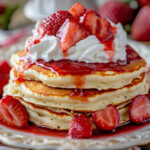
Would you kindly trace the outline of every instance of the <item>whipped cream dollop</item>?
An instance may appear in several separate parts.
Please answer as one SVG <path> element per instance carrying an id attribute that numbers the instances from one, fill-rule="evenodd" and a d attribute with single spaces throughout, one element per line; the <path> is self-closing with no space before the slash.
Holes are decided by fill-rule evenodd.
<path id="1" fill-rule="evenodd" d="M 102 43 L 100 41 L 95 35 L 90 35 L 84 39 L 76 43 L 75 45 L 68 49 L 67 54 L 68 55 L 64 56 L 59 43 L 59 39 L 55 36 L 53 36 L 45 35 L 40 41 L 39 43 L 35 44 L 28 48 L 29 53 L 29 57 L 34 61 L 38 59 L 42 59 L 47 62 L 51 60 L 56 60 L 54 61 L 65 59 L 73 60 L 82 61 L 89 63 L 105 63 L 110 62 L 109 50 L 110 51 L 111 53 L 112 49 L 105 51 L 105 45 Z M 118 60 L 122 60 L 122 61 L 126 60 L 126 51 L 127 37 L 126 33 L 123 29 L 122 25 L 120 24 L 114 25 L 116 24 L 111 23 L 114 27 L 115 25 L 117 30 L 115 35 L 114 36 L 113 45 L 114 43 L 114 54 L 111 60 L 111 61 L 115 62 Z M 33 33 L 33 39 L 37 36 L 36 29 L 35 29 Z M 30 37 L 26 42 L 26 49 L 28 46 L 29 41 Z"/>

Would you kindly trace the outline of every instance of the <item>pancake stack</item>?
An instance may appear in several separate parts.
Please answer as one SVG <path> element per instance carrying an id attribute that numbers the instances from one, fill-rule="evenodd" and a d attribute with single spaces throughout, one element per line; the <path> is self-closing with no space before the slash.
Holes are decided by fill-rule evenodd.
<path id="1" fill-rule="evenodd" d="M 23 50 L 13 55 L 11 59 L 12 69 L 11 71 L 9 84 L 5 87 L 4 91 L 4 95 L 11 95 L 15 97 L 26 107 L 29 117 L 29 121 L 39 126 L 43 126 L 59 130 L 68 130 L 73 116 L 79 113 L 86 113 L 90 119 L 92 112 L 105 108 L 111 104 L 117 108 L 119 112 L 120 116 L 120 125 L 124 124 L 129 121 L 128 109 L 129 105 L 134 97 L 138 95 L 147 94 L 149 89 L 149 86 L 146 81 L 146 64 L 144 60 L 133 50 L 134 56 L 138 57 L 138 59 L 130 62 L 125 65 L 123 65 L 124 71 L 111 70 L 96 71 L 79 75 L 80 74 L 61 74 L 40 64 L 41 63 L 35 63 L 31 65 L 27 65 L 29 60 L 24 61 L 24 56 L 26 56 L 26 51 Z M 93 128 L 97 128 L 96 127 L 93 122 Z"/>

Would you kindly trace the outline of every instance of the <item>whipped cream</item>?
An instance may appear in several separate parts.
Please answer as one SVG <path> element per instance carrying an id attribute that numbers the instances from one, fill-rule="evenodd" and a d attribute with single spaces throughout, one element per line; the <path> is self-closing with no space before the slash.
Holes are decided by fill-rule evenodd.
<path id="1" fill-rule="evenodd" d="M 106 63 L 110 61 L 110 59 L 108 53 L 110 51 L 111 53 L 112 49 L 105 51 L 105 45 L 100 42 L 95 35 L 91 35 L 84 39 L 78 42 L 67 51 L 67 56 L 64 56 L 60 46 L 59 43 L 59 39 L 55 36 L 53 36 L 45 35 L 38 44 L 35 44 L 28 48 L 29 52 L 30 52 L 29 57 L 34 61 L 38 59 L 42 59 L 47 62 L 51 60 L 56 60 L 54 61 L 65 59 L 83 61 L 89 63 Z M 122 25 L 120 24 L 115 25 L 116 24 L 110 23 L 112 24 L 116 26 L 117 30 L 116 35 L 115 33 L 114 41 L 113 41 L 115 53 L 111 61 L 115 62 L 118 60 L 122 60 L 122 61 L 126 60 L 126 51 L 127 37 L 126 33 L 123 29 Z M 33 33 L 33 39 L 37 36 L 36 29 L 35 29 Z M 28 45 L 28 39 L 26 42 L 26 48 Z"/>

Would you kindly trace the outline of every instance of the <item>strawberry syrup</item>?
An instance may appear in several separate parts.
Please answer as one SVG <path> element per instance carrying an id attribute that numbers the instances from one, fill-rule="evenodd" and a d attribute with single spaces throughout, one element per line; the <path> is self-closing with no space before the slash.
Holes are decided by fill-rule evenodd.
<path id="1" fill-rule="evenodd" d="M 112 62 L 108 63 L 89 63 L 76 61 L 68 60 L 62 60 L 56 61 L 44 62 L 44 60 L 40 59 L 34 62 L 32 62 L 28 59 L 26 55 L 21 57 L 20 60 L 21 63 L 22 61 L 22 65 L 18 65 L 20 66 L 17 70 L 20 74 L 20 72 L 22 73 L 27 69 L 31 67 L 33 66 L 31 65 L 36 65 L 46 69 L 49 70 L 50 70 L 56 74 L 61 75 L 76 75 L 80 76 L 83 75 L 90 74 L 96 71 L 113 71 L 120 72 L 133 71 L 133 67 L 132 69 L 127 69 L 127 66 L 133 62 L 133 61 L 136 62 L 143 60 L 142 59 L 132 48 L 128 46 L 126 50 L 127 52 L 127 62 L 119 61 L 115 62 L 117 63 Z"/>
<path id="2" fill-rule="evenodd" d="M 94 130 L 91 139 L 100 139 L 109 138 L 117 136 L 120 136 L 134 132 L 144 128 L 150 125 L 150 122 L 148 122 L 143 124 L 137 125 L 130 123 L 127 124 L 117 128 L 115 132 L 106 132 L 98 130 Z M 27 133 L 38 136 L 46 136 L 60 138 L 67 138 L 67 131 L 60 131 L 46 128 L 42 127 L 39 127 L 35 125 L 31 124 L 27 127 L 29 128 L 24 129 L 14 128 L 7 126 L 5 126 L 6 128 L 13 129 L 13 130 L 22 132 Z"/>

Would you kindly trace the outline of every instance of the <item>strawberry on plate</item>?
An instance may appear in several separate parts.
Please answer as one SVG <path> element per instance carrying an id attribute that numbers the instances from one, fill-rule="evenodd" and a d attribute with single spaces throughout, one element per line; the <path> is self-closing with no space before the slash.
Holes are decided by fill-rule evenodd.
<path id="1" fill-rule="evenodd" d="M 124 25 L 128 23 L 132 20 L 134 14 L 134 10 L 127 5 L 127 4 L 120 2 L 116 0 L 111 0 L 107 2 L 100 6 L 99 11 L 101 17 L 110 19 L 111 21 L 115 23 L 119 23 L 119 22 L 123 24 Z"/>
<path id="2" fill-rule="evenodd" d="M 144 95 L 138 95 L 140 96 L 136 96 L 132 101 L 130 105 L 129 112 L 130 120 L 134 122 L 135 123 L 141 123 L 145 121 L 150 118 L 150 98 L 149 100 L 148 96 Z"/>
<path id="3" fill-rule="evenodd" d="M 78 3 L 75 3 L 69 11 L 75 19 L 79 20 L 82 15 L 86 12 L 86 10 L 84 6 Z"/>
<path id="4" fill-rule="evenodd" d="M 7 62 L 8 61 L 3 60 L 1 61 L 0 62 L 0 96 L 1 96 L 3 91 L 3 87 L 8 83 L 9 77 L 9 73 L 11 68 Z"/>
<path id="5" fill-rule="evenodd" d="M 74 19 L 68 18 L 70 19 L 66 19 L 66 20 L 62 26 L 60 27 L 59 31 L 58 31 L 56 36 L 60 39 L 60 45 L 62 49 L 63 52 L 65 52 L 71 47 L 77 43 L 79 41 L 87 37 L 88 33 L 85 29 L 86 28 L 84 28 Z"/>
<path id="6" fill-rule="evenodd" d="M 136 17 L 134 21 L 133 22 L 131 31 L 131 35 L 134 40 L 145 41 L 150 41 L 150 4 L 149 6 L 145 6 L 141 8 Z"/>
<path id="7" fill-rule="evenodd" d="M 52 35 L 56 35 L 56 34 L 60 27 L 65 21 L 67 18 L 72 18 L 72 15 L 68 12 L 70 11 L 59 11 L 53 14 L 48 17 L 45 18 L 41 24 L 40 29 L 41 27 L 44 28 L 39 30 L 43 30 L 43 34 Z"/>
<path id="8" fill-rule="evenodd" d="M 150 5 L 150 0 L 137 0 L 139 5 L 139 6 L 144 7 L 142 6 Z"/>
<path id="9" fill-rule="evenodd" d="M 84 114 L 82 113 L 79 114 L 73 117 L 68 133 L 68 137 L 69 136 L 72 138 L 90 138 L 92 135 L 92 125 L 89 118 Z"/>
<path id="10" fill-rule="evenodd" d="M 104 109 L 99 110 L 92 113 L 92 117 L 95 124 L 99 129 L 106 131 L 111 131 L 117 128 L 118 127 L 120 118 L 118 110 L 112 105 L 110 105 Z"/>
<path id="11" fill-rule="evenodd" d="M 24 106 L 15 98 L 11 96 L 7 95 L 7 96 L 1 99 L 0 104 L 0 123 L 14 127 L 22 128 L 26 128 L 28 124 L 26 123 L 28 123 L 28 119 L 27 112 Z"/>

